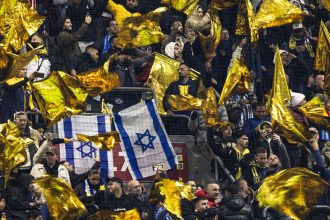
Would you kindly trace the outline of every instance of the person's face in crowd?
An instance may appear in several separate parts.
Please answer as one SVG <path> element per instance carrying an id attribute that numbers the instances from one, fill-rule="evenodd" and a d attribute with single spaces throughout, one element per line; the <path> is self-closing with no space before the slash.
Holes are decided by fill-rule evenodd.
<path id="1" fill-rule="evenodd" d="M 56 155 L 50 152 L 46 152 L 46 158 L 47 164 L 52 166 L 53 165 L 55 164 L 56 160 Z"/>
<path id="2" fill-rule="evenodd" d="M 108 186 L 108 190 L 110 193 L 114 193 L 120 190 L 121 188 L 120 183 L 115 182 L 111 181 L 109 181 Z"/>
<path id="3" fill-rule="evenodd" d="M 319 89 L 324 90 L 324 82 L 325 78 L 324 75 L 318 75 L 315 77 L 315 81 L 316 87 L 321 88 Z"/>
<path id="4" fill-rule="evenodd" d="M 208 198 L 210 198 L 214 199 L 219 197 L 220 195 L 220 189 L 219 185 L 215 183 L 210 183 L 212 184 L 208 184 L 206 194 L 207 192 Z"/>
<path id="5" fill-rule="evenodd" d="M 72 24 L 70 19 L 66 19 L 63 26 L 63 30 L 67 30 L 71 31 L 72 29 Z"/>
<path id="6" fill-rule="evenodd" d="M 249 140 L 247 136 L 246 135 L 242 135 L 241 137 L 237 139 L 237 145 L 243 147 L 243 148 L 247 148 L 249 143 Z"/>
<path id="7" fill-rule="evenodd" d="M 108 25 L 107 29 L 110 34 L 111 35 L 118 34 L 118 30 L 119 31 L 117 22 L 115 20 L 111 20 L 108 24 Z"/>
<path id="8" fill-rule="evenodd" d="M 38 128 L 37 130 L 39 133 L 42 138 L 44 135 L 44 133 L 45 129 L 43 128 Z"/>
<path id="9" fill-rule="evenodd" d="M 98 61 L 99 56 L 98 55 L 98 50 L 96 49 L 92 49 L 87 52 L 91 55 L 90 56 L 95 63 L 99 62 Z"/>
<path id="10" fill-rule="evenodd" d="M 239 194 L 244 198 L 246 198 L 248 196 L 249 192 L 249 190 L 248 185 L 246 180 L 240 180 L 238 184 L 238 185 L 240 188 Z"/>
<path id="11" fill-rule="evenodd" d="M 231 126 L 227 126 L 222 132 L 222 136 L 225 138 L 230 138 L 232 135 L 232 130 Z"/>
<path id="12" fill-rule="evenodd" d="M 196 38 L 196 32 L 192 29 L 187 29 L 185 33 L 185 36 L 189 42 L 193 42 Z"/>
<path id="13" fill-rule="evenodd" d="M 88 178 L 89 181 L 91 185 L 95 186 L 99 184 L 100 182 L 100 174 L 91 174 L 93 175 L 89 175 Z"/>
<path id="14" fill-rule="evenodd" d="M 187 185 L 190 185 L 192 188 L 192 190 L 194 193 L 197 189 L 196 182 L 194 181 L 189 181 L 188 180 Z"/>
<path id="15" fill-rule="evenodd" d="M 267 153 L 259 153 L 255 155 L 255 160 L 258 164 L 262 166 L 266 166 L 268 161 L 267 158 Z"/>
<path id="16" fill-rule="evenodd" d="M 33 35 L 30 42 L 31 42 L 31 43 L 34 47 L 35 48 L 43 44 L 44 43 L 42 38 L 37 35 Z"/>
<path id="17" fill-rule="evenodd" d="M 208 200 L 206 199 L 202 199 L 204 200 L 200 200 L 196 203 L 195 207 L 198 212 L 202 212 L 209 208 Z"/>
<path id="18" fill-rule="evenodd" d="M 258 119 L 263 120 L 266 118 L 267 114 L 266 107 L 264 106 L 257 106 L 254 111 L 254 117 Z"/>
<path id="19" fill-rule="evenodd" d="M 198 7 L 197 11 L 197 15 L 199 18 L 203 18 L 204 14 L 203 13 L 203 9 L 200 7 Z"/>
<path id="20" fill-rule="evenodd" d="M 142 194 L 142 187 L 139 181 L 133 180 L 128 183 L 128 188 L 129 194 L 134 195 L 138 195 Z"/>
<path id="21" fill-rule="evenodd" d="M 227 31 L 226 29 L 222 31 L 221 34 L 221 40 L 229 40 L 230 35 L 229 34 L 228 29 Z"/>
<path id="22" fill-rule="evenodd" d="M 173 23 L 171 27 L 171 31 L 174 31 L 179 33 L 183 33 L 183 26 L 181 22 L 180 21 L 177 21 L 173 22 Z"/>
<path id="23" fill-rule="evenodd" d="M 63 163 L 63 165 L 68 171 L 69 172 L 75 171 L 74 170 L 74 169 L 73 165 L 66 161 L 66 162 Z"/>
<path id="24" fill-rule="evenodd" d="M 293 30 L 293 33 L 294 37 L 299 38 L 305 37 L 304 36 L 304 30 L 301 28 Z"/>
<path id="25" fill-rule="evenodd" d="M 180 44 L 175 44 L 174 49 L 174 53 L 175 57 L 180 57 L 182 53 L 182 51 L 179 45 Z"/>
<path id="26" fill-rule="evenodd" d="M 137 7 L 139 2 L 137 1 L 139 0 L 126 0 L 126 5 L 127 5 L 129 9 L 133 9 Z"/>
<path id="27" fill-rule="evenodd" d="M 20 115 L 17 115 L 14 121 L 16 125 L 17 125 L 20 130 L 24 130 L 26 128 L 28 120 L 27 121 L 27 116 L 24 114 Z"/>
<path id="28" fill-rule="evenodd" d="M 187 65 L 183 64 L 182 63 L 179 67 L 178 71 L 179 73 L 179 78 L 181 79 L 185 78 L 189 76 L 190 69 Z"/>
<path id="29" fill-rule="evenodd" d="M 27 72 L 27 67 L 23 67 L 24 68 L 20 69 L 19 73 L 15 76 L 18 78 L 22 78 L 26 76 Z"/>
<path id="30" fill-rule="evenodd" d="M 280 53 L 282 54 L 280 55 L 282 60 L 283 66 L 287 66 L 289 64 L 291 60 L 289 54 L 285 52 L 282 52 L 284 53 Z"/>
<path id="31" fill-rule="evenodd" d="M 277 156 L 273 154 L 274 155 L 270 155 L 268 159 L 268 164 L 272 167 L 276 167 L 280 165 L 280 161 L 278 157 Z"/>

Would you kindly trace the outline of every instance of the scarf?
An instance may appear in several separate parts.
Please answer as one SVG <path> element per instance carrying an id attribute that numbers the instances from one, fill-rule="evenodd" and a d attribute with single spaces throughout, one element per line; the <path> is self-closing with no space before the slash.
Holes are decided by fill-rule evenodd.
<path id="1" fill-rule="evenodd" d="M 314 54 L 312 46 L 308 38 L 306 36 L 305 40 L 304 45 L 309 54 L 311 58 L 314 58 L 315 56 L 315 54 Z M 289 48 L 293 50 L 294 49 L 296 48 L 296 40 L 292 34 L 290 37 L 289 44 Z"/>
<path id="2" fill-rule="evenodd" d="M 104 44 L 102 51 L 102 53 L 107 53 L 109 50 L 111 46 L 110 43 L 110 35 L 111 34 L 107 33 L 104 38 L 104 42 L 103 46 Z"/>
<path id="3" fill-rule="evenodd" d="M 85 192 L 87 197 L 89 197 L 95 195 L 96 192 L 100 190 L 104 191 L 105 189 L 104 185 L 99 184 L 96 186 L 91 185 L 89 181 L 87 180 L 89 179 L 84 179 L 86 180 L 82 182 L 82 186 L 84 191 Z"/>

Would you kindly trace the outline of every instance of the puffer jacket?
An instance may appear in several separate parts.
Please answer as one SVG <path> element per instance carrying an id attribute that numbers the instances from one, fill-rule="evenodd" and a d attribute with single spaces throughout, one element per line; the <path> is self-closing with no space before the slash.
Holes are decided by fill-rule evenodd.
<path id="1" fill-rule="evenodd" d="M 253 218 L 253 210 L 251 204 L 245 202 L 243 198 L 239 195 L 237 194 L 233 194 L 223 199 L 219 205 L 218 220 L 252 220 Z"/>

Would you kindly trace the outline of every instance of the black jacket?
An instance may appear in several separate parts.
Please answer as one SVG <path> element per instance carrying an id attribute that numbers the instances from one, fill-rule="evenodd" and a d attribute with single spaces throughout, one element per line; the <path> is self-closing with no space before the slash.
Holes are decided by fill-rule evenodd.
<path id="1" fill-rule="evenodd" d="M 69 172 L 69 175 L 72 188 L 74 188 L 80 183 L 88 177 L 88 172 L 87 172 L 80 174 L 76 174 L 75 171 L 71 171 L 73 172 Z M 101 167 L 101 163 L 99 162 L 95 162 L 91 169 L 99 169 Z"/>
<path id="2" fill-rule="evenodd" d="M 243 198 L 239 195 L 237 194 L 233 194 L 222 200 L 220 204 L 219 209 L 218 220 L 248 220 L 253 219 L 253 210 L 251 204 L 245 202 Z"/>

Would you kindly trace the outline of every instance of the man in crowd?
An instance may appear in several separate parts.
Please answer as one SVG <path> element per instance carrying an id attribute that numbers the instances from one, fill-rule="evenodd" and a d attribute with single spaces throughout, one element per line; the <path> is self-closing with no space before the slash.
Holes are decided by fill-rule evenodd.
<path id="1" fill-rule="evenodd" d="M 152 211 L 151 207 L 149 203 L 148 195 L 147 194 L 143 192 L 142 186 L 140 182 L 136 180 L 131 180 L 130 182 L 129 180 L 127 187 L 128 191 L 128 195 L 129 195 L 136 199 L 136 201 L 140 204 L 141 212 L 141 218 L 144 220 L 150 219 L 152 215 Z"/>
<path id="2" fill-rule="evenodd" d="M 113 36 L 117 35 L 119 31 L 117 21 L 113 19 L 110 19 L 107 25 L 106 30 L 107 31 L 104 37 L 103 45 L 102 46 L 102 54 L 108 53 L 111 47 L 110 40 Z"/>
<path id="3" fill-rule="evenodd" d="M 219 202 L 220 202 L 222 196 L 220 191 L 220 187 L 218 183 L 216 182 L 209 182 L 206 186 L 206 192 L 209 203 L 208 203 L 210 208 L 214 208 L 219 206 Z"/>

